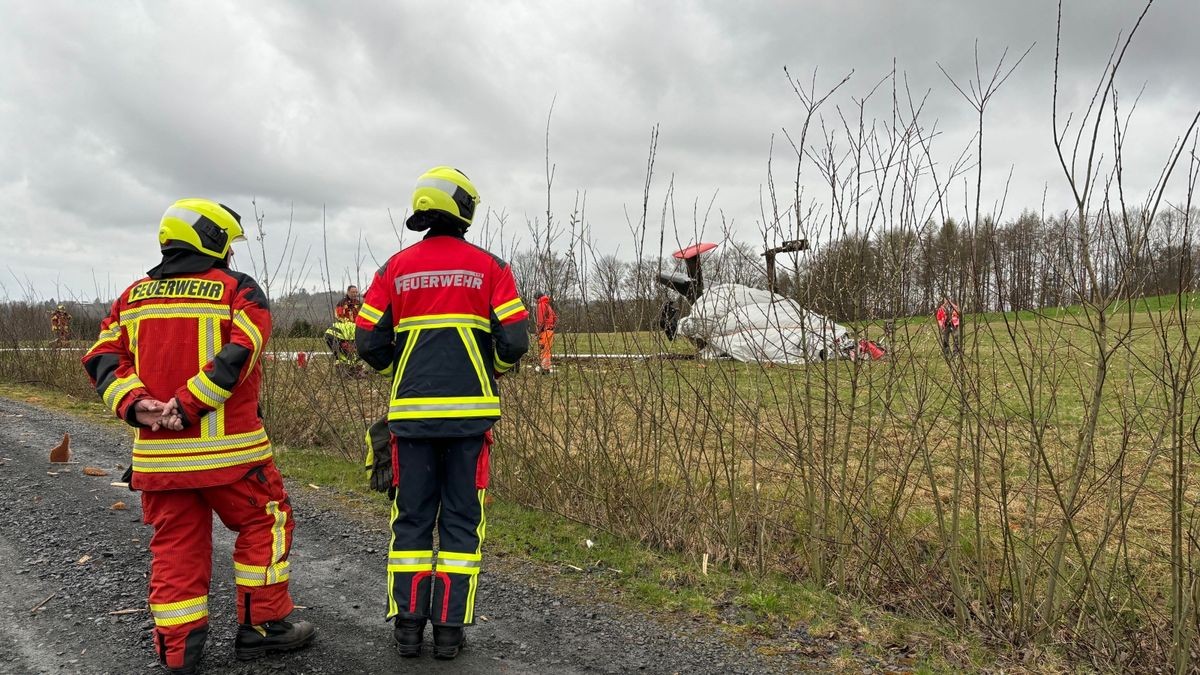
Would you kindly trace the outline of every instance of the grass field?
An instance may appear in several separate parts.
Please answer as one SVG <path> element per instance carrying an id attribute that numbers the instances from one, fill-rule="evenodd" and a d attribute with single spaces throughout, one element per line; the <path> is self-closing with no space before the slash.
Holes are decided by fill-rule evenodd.
<path id="1" fill-rule="evenodd" d="M 563 359 L 550 377 L 526 369 L 501 381 L 506 419 L 497 427 L 494 490 L 505 501 L 580 523 L 614 541 L 632 542 L 676 557 L 693 570 L 703 558 L 728 574 L 778 579 L 947 625 L 1018 654 L 1040 653 L 1046 661 L 1102 669 L 1166 664 L 1172 641 L 1195 646 L 1200 589 L 1200 492 L 1196 479 L 1198 410 L 1193 362 L 1200 328 L 1197 296 L 1165 297 L 1111 308 L 1102 316 L 1083 308 L 966 317 L 963 356 L 942 357 L 930 320 L 899 321 L 890 357 L 878 362 L 841 361 L 777 367 L 723 361 Z M 324 359 L 302 368 L 291 362 L 267 362 L 264 407 L 272 434 L 283 446 L 316 448 L 347 461 L 357 459 L 363 425 L 384 411 L 386 380 L 340 377 Z M 0 376 L 89 396 L 76 361 L 62 351 L 23 364 L 0 352 Z M 559 335 L 560 354 L 682 353 L 690 349 L 654 334 L 568 335 Z M 272 349 L 295 350 L 297 342 L 278 340 Z"/>
<path id="2" fill-rule="evenodd" d="M 586 603 L 599 599 L 660 616 L 665 621 L 704 622 L 729 632 L 732 640 L 749 642 L 765 655 L 796 650 L 789 635 L 801 624 L 809 635 L 824 636 L 827 644 L 812 641 L 805 647 L 817 653 L 838 648 L 847 653 L 832 655 L 838 672 L 861 672 L 863 657 L 888 657 L 888 661 L 905 663 L 912 672 L 929 673 L 995 666 L 1004 658 L 980 642 L 930 622 L 883 612 L 871 604 L 849 601 L 825 590 L 778 574 L 764 576 L 744 574 L 716 564 L 704 569 L 688 556 L 653 549 L 628 538 L 616 537 L 560 516 L 528 508 L 503 498 L 488 502 L 487 566 L 502 565 L 505 557 L 516 556 L 542 566 L 542 583 Z M 335 457 L 320 449 L 276 445 L 276 460 L 283 474 L 299 489 L 317 490 L 346 512 L 382 528 L 389 514 L 388 503 L 382 496 L 369 490 L 366 474 L 358 462 Z M 120 430 L 128 429 L 89 396 L 76 396 L 39 386 L 0 383 L 0 397 L 26 402 Z"/>

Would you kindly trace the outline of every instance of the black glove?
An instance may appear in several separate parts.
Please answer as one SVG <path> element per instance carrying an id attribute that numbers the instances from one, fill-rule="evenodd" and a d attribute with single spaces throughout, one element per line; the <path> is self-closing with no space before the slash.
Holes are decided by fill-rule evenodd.
<path id="1" fill-rule="evenodd" d="M 132 487 L 132 482 L 133 472 L 132 465 L 126 469 L 121 478 L 121 482 L 125 483 L 128 490 L 132 492 L 136 492 L 135 488 Z"/>
<path id="2" fill-rule="evenodd" d="M 393 475 L 391 444 L 391 437 L 386 414 L 370 426 L 365 436 L 366 452 L 364 469 L 370 472 L 370 486 L 372 490 L 380 492 L 389 492 L 393 486 Z"/>

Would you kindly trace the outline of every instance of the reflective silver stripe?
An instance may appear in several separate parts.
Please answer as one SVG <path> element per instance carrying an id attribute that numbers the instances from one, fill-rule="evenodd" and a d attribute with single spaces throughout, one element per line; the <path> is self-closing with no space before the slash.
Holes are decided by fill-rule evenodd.
<path id="1" fill-rule="evenodd" d="M 501 305 L 493 310 L 498 320 L 503 320 L 517 313 L 526 309 L 520 299 L 517 299 Z"/>
<path id="2" fill-rule="evenodd" d="M 519 298 L 517 298 L 504 303 L 495 308 L 496 313 L 501 313 L 509 311 L 510 309 L 519 307 L 524 308 L 523 301 Z"/>
<path id="3" fill-rule="evenodd" d="M 176 454 L 193 450 L 215 450 L 228 449 L 233 450 L 241 448 L 267 440 L 267 433 L 264 428 L 253 432 L 208 439 L 170 439 L 134 440 L 134 450 L 147 453 L 160 452 L 164 454 Z"/>
<path id="4" fill-rule="evenodd" d="M 286 560 L 285 562 L 272 565 L 267 570 L 265 582 L 268 585 L 277 583 L 287 576 L 285 572 L 281 579 L 281 572 L 286 571 L 287 567 Z"/>
<path id="5" fill-rule="evenodd" d="M 205 376 L 201 375 L 192 379 L 192 385 L 202 393 L 209 398 L 220 403 L 224 402 L 231 396 L 231 392 L 220 390 Z"/>
<path id="6" fill-rule="evenodd" d="M 403 319 L 395 327 L 396 332 L 401 332 L 418 328 L 430 326 L 474 328 L 490 333 L 491 328 L 490 322 L 483 319 L 449 318 L 432 318 L 428 319 Z"/>
<path id="7" fill-rule="evenodd" d="M 204 341 L 204 351 L 202 359 L 201 369 L 215 358 L 220 338 L 219 321 L 212 318 L 200 320 L 201 336 Z M 202 436 L 211 437 L 218 437 L 220 433 L 218 414 L 213 413 L 202 416 Z M 224 402 L 228 397 L 217 394 L 209 385 L 208 378 L 202 373 L 193 380 L 194 386 L 215 401 Z"/>
<path id="8" fill-rule="evenodd" d="M 178 459 L 163 459 L 165 460 L 143 458 L 135 455 L 133 459 L 133 465 L 135 469 L 157 469 L 202 468 L 220 465 L 232 466 L 242 462 L 268 457 L 273 453 L 269 445 L 239 453 L 225 453 L 198 458 Z"/>
<path id="9" fill-rule="evenodd" d="M 243 332 L 247 334 L 253 344 L 254 352 L 253 358 L 257 358 L 258 353 L 262 348 L 263 339 L 260 330 L 249 318 L 244 311 L 239 311 L 234 318 L 234 322 Z"/>
<path id="10" fill-rule="evenodd" d="M 271 564 L 272 566 L 279 562 L 284 556 L 286 543 L 286 535 L 285 526 L 288 514 L 279 508 L 279 503 L 275 501 L 271 501 L 266 504 L 266 512 L 273 517 L 274 521 L 272 529 L 272 551 Z"/>
<path id="11" fill-rule="evenodd" d="M 229 320 L 228 308 L 222 306 L 200 307 L 163 304 L 159 305 L 140 307 L 121 312 L 120 319 L 121 323 L 155 317 L 176 318 L 204 318 L 208 317 Z"/>
<path id="12" fill-rule="evenodd" d="M 424 404 L 410 404 L 399 402 L 392 403 L 390 407 L 391 411 L 396 412 L 421 412 L 455 410 L 485 410 L 494 409 L 499 406 L 499 399 L 493 402 L 471 403 Z"/>
<path id="13" fill-rule="evenodd" d="M 441 191 L 453 197 L 461 187 L 453 182 L 445 179 L 435 178 L 420 178 L 414 188 L 433 188 Z"/>
<path id="14" fill-rule="evenodd" d="M 125 395 L 137 388 L 144 386 L 138 377 L 131 375 L 128 379 L 114 381 L 104 393 L 103 399 L 110 409 L 116 410 L 118 404 Z"/>
<path id="15" fill-rule="evenodd" d="M 477 560 L 446 559 L 439 557 L 437 563 L 439 568 L 444 567 L 479 568 L 481 565 L 481 561 Z"/>
<path id="16" fill-rule="evenodd" d="M 276 564 L 266 567 L 235 564 L 235 580 L 246 586 L 254 586 L 269 585 L 289 579 L 289 561 L 283 561 Z"/>
<path id="17" fill-rule="evenodd" d="M 402 558 L 398 557 L 389 557 L 389 564 L 398 565 L 433 565 L 433 557 L 406 557 Z"/>
<path id="18" fill-rule="evenodd" d="M 208 613 L 207 598 L 196 604 L 172 609 L 158 610 L 152 609 L 152 614 L 155 619 L 159 620 L 183 617 L 199 613 Z"/>
<path id="19" fill-rule="evenodd" d="M 190 225 L 194 225 L 200 220 L 202 214 L 185 208 L 173 206 L 165 212 L 163 218 L 171 217 L 176 218 Z"/>

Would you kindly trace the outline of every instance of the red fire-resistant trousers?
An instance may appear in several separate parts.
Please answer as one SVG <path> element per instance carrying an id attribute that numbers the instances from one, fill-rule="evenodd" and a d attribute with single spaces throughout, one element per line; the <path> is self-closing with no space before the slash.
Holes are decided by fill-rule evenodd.
<path id="1" fill-rule="evenodd" d="M 288 590 L 289 566 L 288 559 L 294 526 L 290 504 L 279 473 L 272 462 L 251 469 L 242 479 L 229 484 L 200 489 L 141 492 L 144 521 L 155 528 L 149 547 L 152 555 L 149 601 L 155 623 L 154 640 L 160 659 L 169 669 L 183 666 L 185 651 L 202 650 L 207 631 L 212 552 L 212 515 L 214 511 L 228 528 L 238 533 L 233 554 L 239 624 L 260 624 L 284 618 L 294 609 Z"/>

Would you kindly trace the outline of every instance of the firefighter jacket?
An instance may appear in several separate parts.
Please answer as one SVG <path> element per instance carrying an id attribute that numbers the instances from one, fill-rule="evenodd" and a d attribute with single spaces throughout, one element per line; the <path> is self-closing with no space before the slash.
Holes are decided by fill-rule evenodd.
<path id="1" fill-rule="evenodd" d="M 351 298 L 345 295 L 336 305 L 334 311 L 336 321 L 354 321 L 361 307 L 361 301 L 356 298 Z"/>
<path id="2" fill-rule="evenodd" d="M 457 236 L 434 230 L 421 241 L 393 255 L 374 277 L 357 318 L 356 344 L 360 358 L 375 369 L 392 375 L 388 421 L 393 434 L 409 438 L 448 438 L 481 435 L 502 415 L 495 377 L 511 369 L 528 348 L 527 323 L 528 313 L 519 297 L 511 270 L 503 260 Z"/>
<path id="3" fill-rule="evenodd" d="M 536 329 L 538 333 L 555 330 L 557 321 L 557 314 L 551 305 L 550 297 L 544 295 L 538 299 L 536 322 Z"/>
<path id="4" fill-rule="evenodd" d="M 136 427 L 133 445 L 131 488 L 148 490 L 193 489 L 231 483 L 244 476 L 249 469 L 272 460 L 272 449 L 259 415 L 260 357 L 272 326 L 267 299 L 254 280 L 244 274 L 200 262 L 188 273 L 161 273 L 162 265 L 124 291 L 114 303 L 109 315 L 102 321 L 98 340 L 81 360 L 100 397 L 117 416 Z M 181 431 L 155 431 L 137 424 L 133 404 L 144 397 L 167 401 L 177 398 L 188 425 Z"/>

